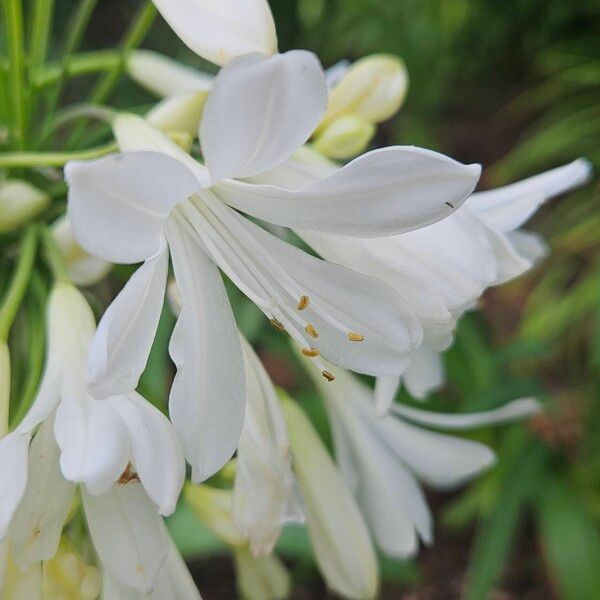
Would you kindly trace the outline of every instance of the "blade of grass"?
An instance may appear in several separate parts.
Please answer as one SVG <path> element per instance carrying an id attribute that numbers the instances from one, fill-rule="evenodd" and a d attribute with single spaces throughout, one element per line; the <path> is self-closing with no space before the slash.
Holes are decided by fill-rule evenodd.
<path id="1" fill-rule="evenodd" d="M 54 0 L 36 0 L 33 6 L 33 24 L 31 30 L 30 39 L 29 62 L 30 68 L 38 67 L 44 63 L 46 58 L 50 29 L 51 31 L 54 4 Z"/>

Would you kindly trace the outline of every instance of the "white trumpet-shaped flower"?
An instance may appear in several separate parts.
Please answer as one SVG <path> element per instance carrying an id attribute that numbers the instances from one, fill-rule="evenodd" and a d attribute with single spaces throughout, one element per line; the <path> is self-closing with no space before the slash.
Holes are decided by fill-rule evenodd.
<path id="1" fill-rule="evenodd" d="M 472 192 L 480 172 L 478 165 L 464 166 L 440 154 L 412 147 L 393 147 L 365 154 L 331 176 L 301 189 L 283 179 L 277 186 L 255 183 L 252 179 L 286 161 L 309 137 L 325 110 L 326 92 L 323 74 L 316 58 L 308 52 L 292 52 L 266 59 L 254 54 L 236 59 L 219 72 L 205 109 L 199 136 L 206 167 L 197 162 L 141 118 L 118 117 L 113 125 L 122 153 L 94 161 L 70 163 L 65 171 L 69 187 L 69 212 L 78 241 L 87 250 L 112 262 L 131 263 L 145 261 L 104 315 L 93 345 L 91 389 L 103 395 L 119 394 L 135 385 L 144 367 L 162 308 L 169 248 L 183 304 L 170 349 L 178 370 L 169 401 L 171 418 L 181 438 L 196 482 L 215 472 L 233 455 L 243 423 L 244 383 L 242 352 L 231 310 L 217 266 L 264 312 L 277 328 L 285 329 L 319 366 L 319 354 L 347 368 L 375 375 L 391 375 L 401 372 L 412 349 L 421 342 L 421 328 L 390 287 L 375 280 L 310 256 L 278 239 L 236 211 L 283 226 L 357 236 L 389 235 L 418 228 L 448 216 Z"/>
<path id="2" fill-rule="evenodd" d="M 491 466 L 495 459 L 494 453 L 487 447 L 477 442 L 426 430 L 422 426 L 446 429 L 464 429 L 504 422 L 531 415 L 539 410 L 539 404 L 531 399 L 517 400 L 495 411 L 463 415 L 439 414 L 396 405 L 392 416 L 376 417 L 373 410 L 374 394 L 369 388 L 349 373 L 331 367 L 337 381 L 335 386 L 317 385 L 325 400 L 332 427 L 336 458 L 344 478 L 356 499 L 378 546 L 388 555 L 399 558 L 412 556 L 418 551 L 419 539 L 429 545 L 433 538 L 432 518 L 419 481 L 431 488 L 445 490 L 457 487 Z"/>
<path id="3" fill-rule="evenodd" d="M 423 343 L 414 351 L 404 375 L 404 381 L 411 393 L 422 398 L 445 381 L 439 353 L 451 344 L 456 323 L 465 310 L 472 308 L 487 287 L 503 283 L 527 271 L 544 253 L 544 244 L 536 234 L 520 230 L 521 225 L 547 200 L 583 183 L 589 178 L 590 166 L 586 160 L 580 159 L 568 165 L 496 190 L 474 193 L 462 207 L 446 219 L 423 228 L 398 235 L 368 239 L 345 235 L 330 235 L 314 231 L 298 231 L 299 235 L 324 258 L 386 282 L 397 291 L 424 329 Z M 275 184 L 284 176 L 301 189 L 337 172 L 338 166 L 304 149 L 284 165 L 261 176 L 260 182 Z M 378 406 L 381 413 L 389 408 L 401 379 L 397 374 L 391 378 L 378 380 Z"/>
<path id="4" fill-rule="evenodd" d="M 244 423 L 237 451 L 236 472 L 233 501 L 233 517 L 238 528 L 248 538 L 253 555 L 267 554 L 272 551 L 284 524 L 291 522 L 304 522 L 304 515 L 300 504 L 296 481 L 291 470 L 291 454 L 284 419 L 276 391 L 267 373 L 250 345 L 242 338 L 246 376 L 246 411 Z"/>
<path id="5" fill-rule="evenodd" d="M 76 484 L 80 484 L 89 526 L 101 561 L 123 582 L 143 591 L 150 591 L 166 554 L 164 526 L 159 513 L 170 514 L 174 510 L 184 478 L 184 459 L 178 440 L 168 419 L 132 390 L 108 398 L 91 395 L 85 386 L 87 354 L 95 329 L 92 312 L 82 295 L 71 284 L 57 283 L 50 296 L 48 307 L 48 345 L 45 371 L 36 399 L 22 422 L 0 442 L 0 540 L 10 539 L 11 550 L 18 565 L 24 570 L 37 561 L 49 559 L 55 554 L 65 519 L 70 508 Z"/>
<path id="6" fill-rule="evenodd" d="M 379 584 L 377 560 L 366 525 L 358 506 L 322 442 L 302 410 L 291 399 L 284 399 L 282 404 L 294 458 L 293 465 L 300 487 L 305 507 L 308 531 L 317 564 L 329 588 L 343 597 L 353 600 L 368 600 L 376 597 Z"/>
<path id="7" fill-rule="evenodd" d="M 218 65 L 224 65 L 237 56 L 252 53 L 258 53 L 269 56 L 277 52 L 277 39 L 274 21 L 267 0 L 222 0 L 218 2 L 211 0 L 152 0 L 163 17 L 175 32 L 187 46 L 200 56 Z"/>

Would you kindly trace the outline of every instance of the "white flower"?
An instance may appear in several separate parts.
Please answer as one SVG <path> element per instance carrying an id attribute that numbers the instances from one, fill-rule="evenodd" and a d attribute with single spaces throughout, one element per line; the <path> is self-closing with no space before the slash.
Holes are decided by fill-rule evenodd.
<path id="1" fill-rule="evenodd" d="M 277 38 L 272 15 L 267 0 L 221 0 L 217 2 L 210 0 L 152 0 L 160 13 L 186 45 L 200 56 L 218 65 L 224 65 L 237 56 L 252 53 L 271 55 L 277 52 Z"/>
<path id="2" fill-rule="evenodd" d="M 70 280 L 77 285 L 82 286 L 92 285 L 103 279 L 107 275 L 111 268 L 110 263 L 87 252 L 77 243 L 73 235 L 71 226 L 67 216 L 63 216 L 56 220 L 52 225 L 52 234 L 60 249 L 67 267 Z"/>
<path id="3" fill-rule="evenodd" d="M 326 386 L 316 382 L 326 402 L 333 433 L 336 458 L 344 478 L 356 499 L 378 546 L 388 555 L 399 558 L 412 556 L 418 551 L 419 539 L 429 545 L 432 541 L 432 519 L 419 482 L 435 489 L 453 489 L 491 466 L 495 459 L 494 454 L 488 447 L 476 442 L 423 429 L 420 425 L 451 429 L 465 429 L 507 421 L 531 415 L 539 410 L 539 404 L 531 399 L 517 400 L 495 411 L 463 415 L 450 415 L 435 413 L 394 405 L 394 416 L 376 417 L 373 410 L 374 396 L 372 391 L 351 374 L 332 367 L 336 380 L 336 386 Z"/>
<path id="4" fill-rule="evenodd" d="M 309 535 L 317 564 L 329 588 L 344 597 L 354 600 L 368 600 L 377 596 L 379 581 L 377 560 L 365 522 L 355 501 L 319 437 L 303 412 L 292 400 L 284 399 L 282 405 L 294 457 L 293 467 L 299 483 L 304 501 Z"/>
<path id="5" fill-rule="evenodd" d="M 471 309 L 487 287 L 505 282 L 525 272 L 544 254 L 544 244 L 535 234 L 519 230 L 520 226 L 547 200 L 585 182 L 589 177 L 590 167 L 587 161 L 579 159 L 570 164 L 512 185 L 487 192 L 474 193 L 462 207 L 447 218 L 429 226 L 400 235 L 368 239 L 355 236 L 328 235 L 314 231 L 298 231 L 299 235 L 324 258 L 384 281 L 394 288 L 406 303 L 408 311 L 416 316 L 424 331 L 423 344 L 411 358 L 405 376 L 405 382 L 413 394 L 421 398 L 444 382 L 441 361 L 436 354 L 451 345 L 455 324 L 465 310 Z M 261 177 L 263 183 L 276 184 L 283 176 L 302 188 L 336 172 L 337 167 L 323 159 L 315 158 L 304 148 L 303 153 Z M 400 375 L 378 381 L 378 407 L 383 412 L 389 407 L 400 382 Z"/>
<path id="6" fill-rule="evenodd" d="M 218 74 L 206 108 L 199 133 L 206 169 L 140 118 L 120 117 L 114 123 L 115 134 L 124 153 L 85 163 L 70 163 L 65 171 L 69 186 L 69 212 L 78 241 L 89 251 L 112 262 L 133 263 L 145 260 L 103 317 L 93 347 L 92 388 L 106 396 L 122 393 L 138 380 L 146 362 L 163 303 L 169 247 L 184 305 L 172 340 L 171 353 L 178 368 L 170 400 L 170 414 L 193 469 L 193 479 L 199 482 L 218 470 L 233 454 L 242 427 L 244 398 L 243 359 L 235 324 L 217 266 L 279 327 L 284 328 L 320 364 L 317 353 L 348 368 L 378 376 L 400 373 L 411 350 L 420 343 L 421 331 L 417 320 L 406 315 L 397 295 L 385 284 L 313 257 L 277 239 L 230 207 L 278 225 L 359 236 L 388 235 L 420 227 L 447 216 L 469 196 L 481 171 L 477 165 L 464 166 L 444 156 L 417 148 L 393 147 L 363 155 L 332 176 L 300 190 L 290 186 L 254 184 L 251 178 L 286 161 L 310 136 L 325 109 L 326 91 L 323 74 L 314 55 L 298 51 L 267 58 L 251 55 L 234 60 Z"/>
<path id="7" fill-rule="evenodd" d="M 241 337 L 245 361 L 246 383 L 246 415 L 237 451 L 236 472 L 233 501 L 233 518 L 238 528 L 248 539 L 254 555 L 267 554 L 271 552 L 279 536 L 283 525 L 290 522 L 304 522 L 304 516 L 299 501 L 297 486 L 291 470 L 291 455 L 286 429 L 277 394 L 269 377 L 251 346 Z"/>
<path id="8" fill-rule="evenodd" d="M 5 179 L 0 176 L 0 234 L 8 233 L 18 228 L 33 219 L 47 207 L 50 201 L 50 197 L 27 181 L 18 179 Z"/>
<path id="9" fill-rule="evenodd" d="M 80 483 L 89 526 L 101 560 L 113 570 L 115 576 L 137 589 L 149 591 L 166 555 L 164 526 L 159 513 L 170 514 L 174 510 L 184 478 L 184 460 L 180 446 L 170 423 L 163 415 L 132 390 L 110 397 L 92 396 L 85 387 L 86 359 L 95 328 L 92 312 L 82 295 L 71 284 L 57 283 L 51 294 L 48 305 L 48 346 L 45 372 L 35 401 L 22 422 L 0 441 L 0 541 L 9 538 L 16 562 L 24 570 L 37 561 L 49 559 L 55 554 L 64 522 L 71 505 L 76 483 Z"/>

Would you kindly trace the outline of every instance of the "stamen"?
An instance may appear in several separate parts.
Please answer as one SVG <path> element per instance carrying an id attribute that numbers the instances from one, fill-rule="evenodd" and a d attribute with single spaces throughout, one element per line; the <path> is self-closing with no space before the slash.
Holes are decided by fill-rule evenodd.
<path id="1" fill-rule="evenodd" d="M 285 332 L 286 330 L 283 324 L 275 318 L 274 317 L 270 319 L 270 322 L 274 329 L 280 332 Z"/>
<path id="2" fill-rule="evenodd" d="M 329 371 L 323 370 L 322 373 L 323 376 L 327 381 L 332 382 L 335 380 L 335 376 L 331 373 Z"/>
<path id="3" fill-rule="evenodd" d="M 140 481 L 139 477 L 134 469 L 132 464 L 128 462 L 128 464 L 118 480 L 117 483 L 121 485 L 124 485 L 132 481 Z"/>
<path id="4" fill-rule="evenodd" d="M 302 311 L 306 309 L 309 306 L 310 302 L 310 298 L 306 295 L 302 295 L 298 303 L 297 308 L 298 311 Z"/>
<path id="5" fill-rule="evenodd" d="M 303 347 L 302 352 L 305 356 L 312 358 L 316 357 L 320 355 L 320 353 L 319 349 L 313 348 L 304 348 Z"/>
<path id="6" fill-rule="evenodd" d="M 305 328 L 305 330 L 309 335 L 315 339 L 319 339 L 319 334 L 312 324 L 307 324 Z"/>
<path id="7" fill-rule="evenodd" d="M 365 339 L 364 335 L 354 332 L 350 331 L 352 332 L 348 332 L 347 336 L 349 341 L 356 342 L 361 342 Z"/>

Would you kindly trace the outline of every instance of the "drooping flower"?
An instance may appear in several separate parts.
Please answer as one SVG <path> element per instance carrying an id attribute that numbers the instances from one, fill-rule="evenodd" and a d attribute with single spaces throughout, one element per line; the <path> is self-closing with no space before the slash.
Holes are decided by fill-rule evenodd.
<path id="1" fill-rule="evenodd" d="M 243 422 L 244 386 L 242 355 L 233 317 L 216 265 L 258 306 L 277 328 L 284 328 L 320 365 L 319 354 L 344 367 L 379 376 L 400 373 L 411 350 L 421 342 L 420 326 L 387 285 L 313 257 L 279 240 L 231 208 L 278 225 L 357 236 L 389 235 L 417 228 L 446 217 L 469 196 L 481 171 L 477 165 L 465 166 L 435 152 L 409 147 L 393 147 L 365 154 L 328 178 L 300 189 L 282 179 L 279 185 L 254 184 L 252 179 L 286 161 L 309 137 L 325 110 L 326 92 L 322 70 L 313 54 L 295 51 L 265 59 L 253 54 L 234 60 L 219 73 L 204 111 L 200 136 L 205 168 L 141 118 L 119 116 L 113 125 L 122 153 L 86 163 L 70 163 L 65 171 L 69 186 L 69 212 L 78 241 L 89 251 L 115 263 L 146 261 L 106 312 L 94 341 L 92 389 L 104 395 L 120 394 L 138 380 L 146 361 L 162 307 L 169 247 L 184 304 L 170 349 L 179 371 L 171 391 L 170 413 L 192 467 L 194 480 L 199 482 L 218 470 L 233 454 Z"/>
<path id="2" fill-rule="evenodd" d="M 50 559 L 56 553 L 64 523 L 79 483 L 89 527 L 101 561 L 124 583 L 146 592 L 150 591 L 166 556 L 165 533 L 160 513 L 169 514 L 174 510 L 184 478 L 184 460 L 180 446 L 170 423 L 161 413 L 132 390 L 110 397 L 98 397 L 90 394 L 85 385 L 87 355 L 95 329 L 92 312 L 82 295 L 70 284 L 56 283 L 48 303 L 48 345 L 45 371 L 36 399 L 26 416 L 13 431 L 0 440 L 0 542 L 9 539 L 11 551 L 17 564 L 24 571 L 37 562 Z"/>
<path id="3" fill-rule="evenodd" d="M 387 555 L 398 558 L 413 556 L 418 550 L 420 540 L 427 544 L 433 541 L 433 526 L 432 519 L 420 482 L 431 488 L 443 490 L 453 489 L 490 467 L 495 461 L 494 453 L 487 447 L 477 442 L 428 430 L 424 427 L 455 430 L 468 429 L 513 420 L 531 415 L 540 410 L 539 404 L 531 399 L 517 400 L 497 410 L 471 414 L 443 414 L 420 410 L 394 404 L 393 415 L 377 417 L 374 412 L 374 392 L 351 374 L 332 367 L 336 380 L 336 386 L 325 386 L 315 379 L 327 407 L 333 434 L 336 459 L 345 481 L 353 494 L 377 544 Z"/>

